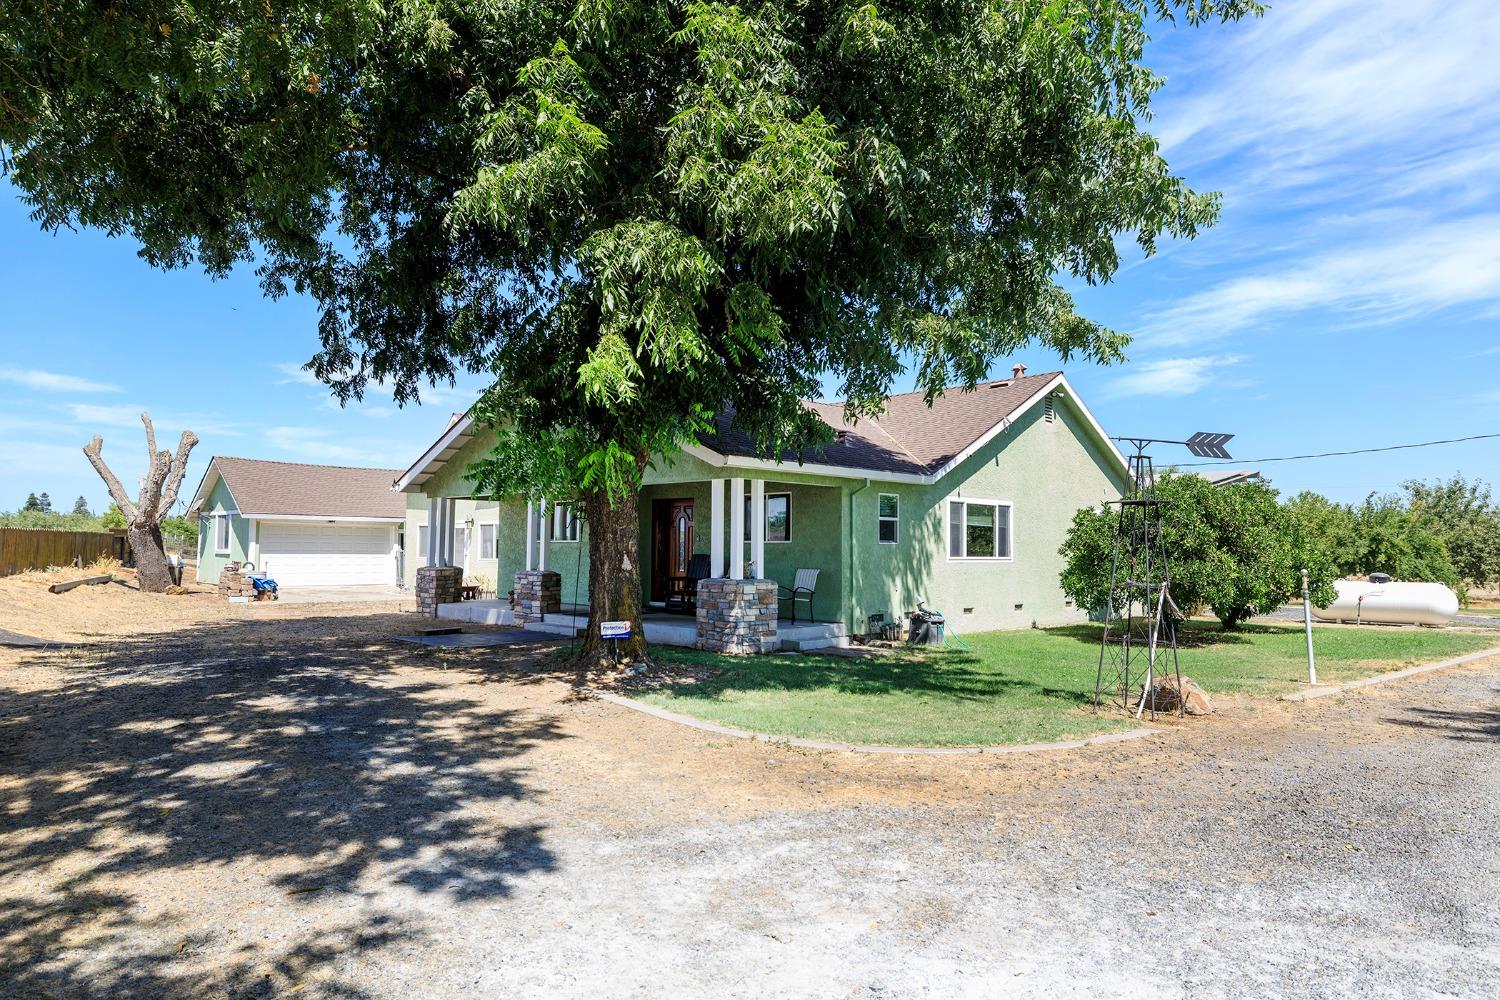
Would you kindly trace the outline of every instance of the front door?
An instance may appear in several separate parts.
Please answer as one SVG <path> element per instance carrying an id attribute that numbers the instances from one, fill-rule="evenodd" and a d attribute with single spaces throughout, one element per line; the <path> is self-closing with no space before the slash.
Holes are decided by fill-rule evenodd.
<path id="1" fill-rule="evenodd" d="M 694 549 L 694 505 L 692 499 L 654 500 L 652 511 L 652 560 L 651 601 L 666 602 L 669 592 L 669 578 L 686 576 Z"/>

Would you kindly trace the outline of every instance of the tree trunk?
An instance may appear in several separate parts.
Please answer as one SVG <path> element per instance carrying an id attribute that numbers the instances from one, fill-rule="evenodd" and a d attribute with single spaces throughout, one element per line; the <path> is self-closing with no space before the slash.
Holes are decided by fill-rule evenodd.
<path id="1" fill-rule="evenodd" d="M 642 589 L 639 552 L 639 494 L 631 490 L 626 496 L 611 498 L 604 490 L 584 494 L 585 521 L 589 540 L 589 622 L 581 653 L 584 668 L 608 665 L 617 650 L 621 661 L 650 662 L 641 622 Z M 606 641 L 600 638 L 600 622 L 626 620 L 631 623 L 631 639 Z"/>
<path id="2" fill-rule="evenodd" d="M 159 524 L 138 522 L 129 528 L 127 534 L 132 549 L 141 592 L 161 593 L 173 584 L 165 553 Z"/>

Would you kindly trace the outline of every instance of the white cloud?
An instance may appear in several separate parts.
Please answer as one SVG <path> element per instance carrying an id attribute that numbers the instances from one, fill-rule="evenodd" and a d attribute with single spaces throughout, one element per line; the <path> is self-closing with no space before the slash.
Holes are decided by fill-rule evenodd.
<path id="1" fill-rule="evenodd" d="M 240 436 L 243 432 L 242 425 L 204 414 L 176 414 L 169 411 L 160 416 L 151 414 L 160 447 L 174 447 L 177 435 L 184 429 L 190 429 L 201 438 L 212 436 Z M 140 417 L 143 410 L 149 411 L 148 407 L 124 405 L 69 404 L 67 408 L 76 422 L 95 432 L 100 428 L 129 429 L 145 432 Z"/>
<path id="2" fill-rule="evenodd" d="M 1146 316 L 1137 340 L 1147 346 L 1201 344 L 1299 313 L 1326 312 L 1334 314 L 1334 324 L 1352 326 L 1392 322 L 1457 306 L 1492 306 L 1500 302 L 1500 215 L 1486 215 L 1455 223 L 1438 223 L 1399 234 L 1382 230 L 1367 234 L 1366 240 L 1285 261 L 1217 284 Z"/>
<path id="3" fill-rule="evenodd" d="M 119 387 L 74 376 L 38 370 L 25 370 L 6 367 L 0 367 L 0 380 L 38 390 L 58 392 L 89 393 L 107 393 L 120 391 Z"/>
<path id="4" fill-rule="evenodd" d="M 379 466 L 381 462 L 375 456 L 374 452 L 348 444 L 329 440 L 328 433 L 322 429 L 296 426 L 274 426 L 263 430 L 265 440 L 285 455 L 318 462 Z"/>
<path id="5" fill-rule="evenodd" d="M 278 385 L 296 384 L 319 388 L 327 388 L 316 377 L 312 372 L 308 371 L 301 365 L 295 362 L 279 362 L 274 367 L 285 376 L 277 381 Z"/>
<path id="6" fill-rule="evenodd" d="M 1170 358 L 1132 364 L 1126 373 L 1115 379 L 1104 388 L 1101 398 L 1118 398 L 1138 396 L 1189 395 L 1207 387 L 1221 370 L 1238 364 L 1244 359 L 1235 355 Z"/>
<path id="7" fill-rule="evenodd" d="M 1493 98 L 1500 89 L 1500 61 L 1494 58 L 1495 39 L 1500 37 L 1500 7 L 1487 0 L 1448 0 L 1424 4 L 1413 0 L 1326 0 L 1298 5 L 1275 5 L 1263 18 L 1246 20 L 1217 34 L 1211 46 L 1185 38 L 1196 61 L 1169 73 L 1170 84 L 1157 105 L 1157 131 L 1178 166 L 1210 160 L 1252 150 L 1259 182 L 1289 188 L 1317 181 L 1331 170 L 1354 175 L 1381 168 L 1380 159 L 1348 160 L 1349 154 L 1384 147 L 1402 150 L 1431 150 L 1435 139 L 1474 138 L 1479 128 L 1500 121 Z"/>

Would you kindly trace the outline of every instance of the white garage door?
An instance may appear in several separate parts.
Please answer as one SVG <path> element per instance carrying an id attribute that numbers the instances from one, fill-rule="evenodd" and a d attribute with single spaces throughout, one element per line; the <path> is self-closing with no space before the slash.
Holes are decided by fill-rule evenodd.
<path id="1" fill-rule="evenodd" d="M 279 586 L 306 586 L 395 584 L 395 567 L 392 551 L 391 526 L 380 524 L 262 522 L 260 536 L 261 570 L 275 579 Z"/>

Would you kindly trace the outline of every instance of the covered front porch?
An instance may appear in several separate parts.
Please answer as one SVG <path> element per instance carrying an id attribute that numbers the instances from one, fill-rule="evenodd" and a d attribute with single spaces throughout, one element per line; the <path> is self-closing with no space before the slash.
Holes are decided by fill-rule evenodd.
<path id="1" fill-rule="evenodd" d="M 741 600 L 758 604 L 770 623 L 761 647 L 771 650 L 806 650 L 847 645 L 848 630 L 843 619 L 843 491 L 837 486 L 764 478 L 724 477 L 646 483 L 639 495 L 643 627 L 648 643 L 703 648 L 704 618 L 743 618 L 725 605 L 725 594 L 740 595 L 739 583 L 754 584 Z M 493 514 L 499 523 L 493 533 L 464 524 L 454 513 L 457 497 L 428 497 L 427 562 L 436 566 L 456 564 L 471 572 L 490 556 L 498 591 L 492 599 L 436 601 L 435 615 L 443 619 L 494 625 L 516 624 L 569 636 L 587 625 L 587 527 L 566 502 L 501 502 Z M 702 581 L 721 581 L 709 614 L 700 614 L 698 595 Z M 462 543 L 495 537 L 495 551 L 462 553 Z M 768 591 L 772 596 L 769 616 L 764 611 Z M 793 599 L 778 599 L 800 585 Z M 513 578 L 516 590 L 507 596 L 507 583 Z"/>

